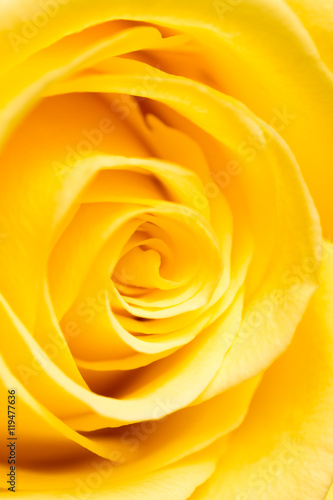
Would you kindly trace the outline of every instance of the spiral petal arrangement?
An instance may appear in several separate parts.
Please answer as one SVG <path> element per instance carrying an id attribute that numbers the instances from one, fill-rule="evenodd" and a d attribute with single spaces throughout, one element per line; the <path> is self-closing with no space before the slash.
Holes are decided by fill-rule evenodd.
<path id="1" fill-rule="evenodd" d="M 192 500 L 320 500 L 326 496 L 333 478 L 333 337 L 333 246 L 328 241 L 332 227 L 331 207 L 332 109 L 332 31 L 308 20 L 317 16 L 309 2 L 249 0 L 224 2 L 174 1 L 48 0 L 40 7 L 32 0 L 15 0 L 1 3 L 0 183 L 0 286 L 0 401 L 6 401 L 8 388 L 14 387 L 18 395 L 18 499 L 58 499 L 62 498 Z M 7 455 L 0 450 L 0 489 L 7 490 Z M 333 9 L 322 0 L 319 6 L 332 17 Z"/>

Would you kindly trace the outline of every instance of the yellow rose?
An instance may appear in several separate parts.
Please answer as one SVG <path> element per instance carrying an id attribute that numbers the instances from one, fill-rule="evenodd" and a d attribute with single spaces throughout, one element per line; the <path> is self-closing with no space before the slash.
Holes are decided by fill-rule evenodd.
<path id="1" fill-rule="evenodd" d="M 333 21 L 333 3 L 325 0 L 178 0 L 1 0 L 0 185 L 1 464 L 1 496 L 14 493 L 17 499 L 204 500 L 322 500 L 328 492 L 333 478 L 333 245 L 328 241 L 332 233 Z"/>

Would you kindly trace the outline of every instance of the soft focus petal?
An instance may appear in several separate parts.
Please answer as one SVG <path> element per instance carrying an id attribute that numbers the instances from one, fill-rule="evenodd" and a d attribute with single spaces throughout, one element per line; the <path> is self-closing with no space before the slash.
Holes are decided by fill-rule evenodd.
<path id="1" fill-rule="evenodd" d="M 208 482 L 193 495 L 193 500 L 227 500 L 260 498 L 264 500 L 279 500 L 284 497 L 293 500 L 320 500 L 324 498 L 332 481 L 333 445 L 333 428 L 332 423 L 333 401 L 333 301 L 333 245 L 325 242 L 321 272 L 321 285 L 311 301 L 304 317 L 298 328 L 291 346 L 267 371 L 253 401 L 247 418 L 239 430 L 232 435 L 228 452 L 221 459 L 216 472 Z"/>

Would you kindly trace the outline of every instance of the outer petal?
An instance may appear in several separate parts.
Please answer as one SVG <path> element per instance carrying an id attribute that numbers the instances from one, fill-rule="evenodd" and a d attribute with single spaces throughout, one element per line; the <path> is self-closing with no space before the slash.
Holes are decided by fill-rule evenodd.
<path id="1" fill-rule="evenodd" d="M 332 500 L 333 498 L 333 485 L 332 485 L 325 500 Z"/>
<path id="2" fill-rule="evenodd" d="M 310 0 L 286 0 L 286 2 L 298 16 L 311 36 L 318 49 L 322 59 L 332 72 L 333 66 L 333 39 L 332 35 L 333 15 L 333 3 L 329 0 L 318 0 L 314 2 Z"/>
<path id="3" fill-rule="evenodd" d="M 44 493 L 18 492 L 15 493 L 15 498 L 20 499 L 47 500 L 72 500 L 75 498 L 89 498 L 93 500 L 125 500 L 129 499 L 142 500 L 154 500 L 158 498 L 160 500 L 186 500 L 196 488 L 210 476 L 214 469 L 214 462 L 207 459 L 197 463 L 189 461 L 171 468 L 160 471 L 145 477 L 132 478 L 127 482 L 110 487 L 104 488 L 102 491 L 97 485 L 101 485 L 105 479 L 106 475 L 110 475 L 110 468 L 101 467 L 100 472 L 88 473 L 85 479 L 77 483 L 76 489 L 65 492 L 53 491 L 47 492 L 47 498 Z"/>
<path id="4" fill-rule="evenodd" d="M 20 34 L 23 28 L 22 15 L 31 20 L 38 9 L 34 0 L 15 0 L 1 5 L 0 50 L 3 55 L 2 72 L 13 66 L 35 52 L 68 34 L 79 31 L 88 26 L 115 19 L 128 19 L 156 23 L 182 30 L 199 38 L 207 47 L 207 52 L 212 54 L 212 66 L 216 75 L 220 69 L 220 84 L 224 91 L 239 99 L 265 121 L 274 124 L 294 152 L 303 172 L 321 216 L 325 235 L 329 236 L 332 229 L 330 212 L 331 204 L 330 186 L 333 180 L 333 171 L 326 168 L 333 161 L 330 134 L 333 123 L 333 112 L 331 102 L 333 87 L 332 74 L 321 60 L 322 46 L 329 47 L 325 42 L 318 43 L 319 33 L 326 32 L 332 10 L 322 1 L 327 13 L 325 26 L 319 14 L 314 17 L 320 27 L 309 30 L 314 38 L 314 42 L 300 20 L 288 5 L 281 0 L 248 0 L 233 2 L 218 0 L 212 2 L 163 0 L 157 3 L 152 0 L 146 1 L 144 10 L 141 3 L 129 0 L 118 2 L 106 0 L 79 0 L 63 1 L 56 16 L 50 18 L 46 29 L 41 29 L 15 52 L 9 38 L 10 33 Z M 308 13 L 313 13 L 306 3 L 306 13 L 298 8 L 300 15 L 309 26 Z"/>
<path id="5" fill-rule="evenodd" d="M 264 375 L 263 381 L 255 396 L 247 419 L 231 438 L 229 450 L 221 460 L 216 472 L 210 480 L 192 496 L 190 500 L 251 500 L 256 497 L 265 500 L 319 500 L 323 499 L 331 484 L 333 473 L 333 426 L 332 422 L 333 402 L 333 245 L 325 243 L 321 273 L 322 284 L 314 296 L 289 348 Z"/>

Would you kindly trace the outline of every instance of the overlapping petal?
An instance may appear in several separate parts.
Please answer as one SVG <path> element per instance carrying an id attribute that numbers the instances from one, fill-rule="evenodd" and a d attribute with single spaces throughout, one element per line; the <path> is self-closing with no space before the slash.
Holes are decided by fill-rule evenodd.
<path id="1" fill-rule="evenodd" d="M 17 0 L 0 5 L 0 49 L 4 55 L 1 69 L 0 128 L 0 230 L 7 234 L 0 246 L 0 324 L 7 334 L 1 341 L 0 371 L 2 399 L 8 387 L 17 387 L 20 400 L 20 498 L 67 498 L 88 493 L 91 498 L 175 498 L 180 499 L 323 498 L 332 480 L 331 378 L 332 360 L 332 244 L 322 242 L 321 226 L 326 237 L 331 229 L 329 175 L 332 80 L 329 47 L 329 9 L 322 1 L 313 25 L 309 21 L 310 4 L 290 1 L 182 2 L 112 2 L 105 0 L 51 0 L 51 12 L 32 0 Z M 48 26 L 36 29 L 36 20 L 42 8 Z M 5 457 L 1 455 L 0 470 L 5 471 Z M 44 449 L 30 451 L 32 443 Z M 13 363 L 12 346 L 18 351 Z"/>

